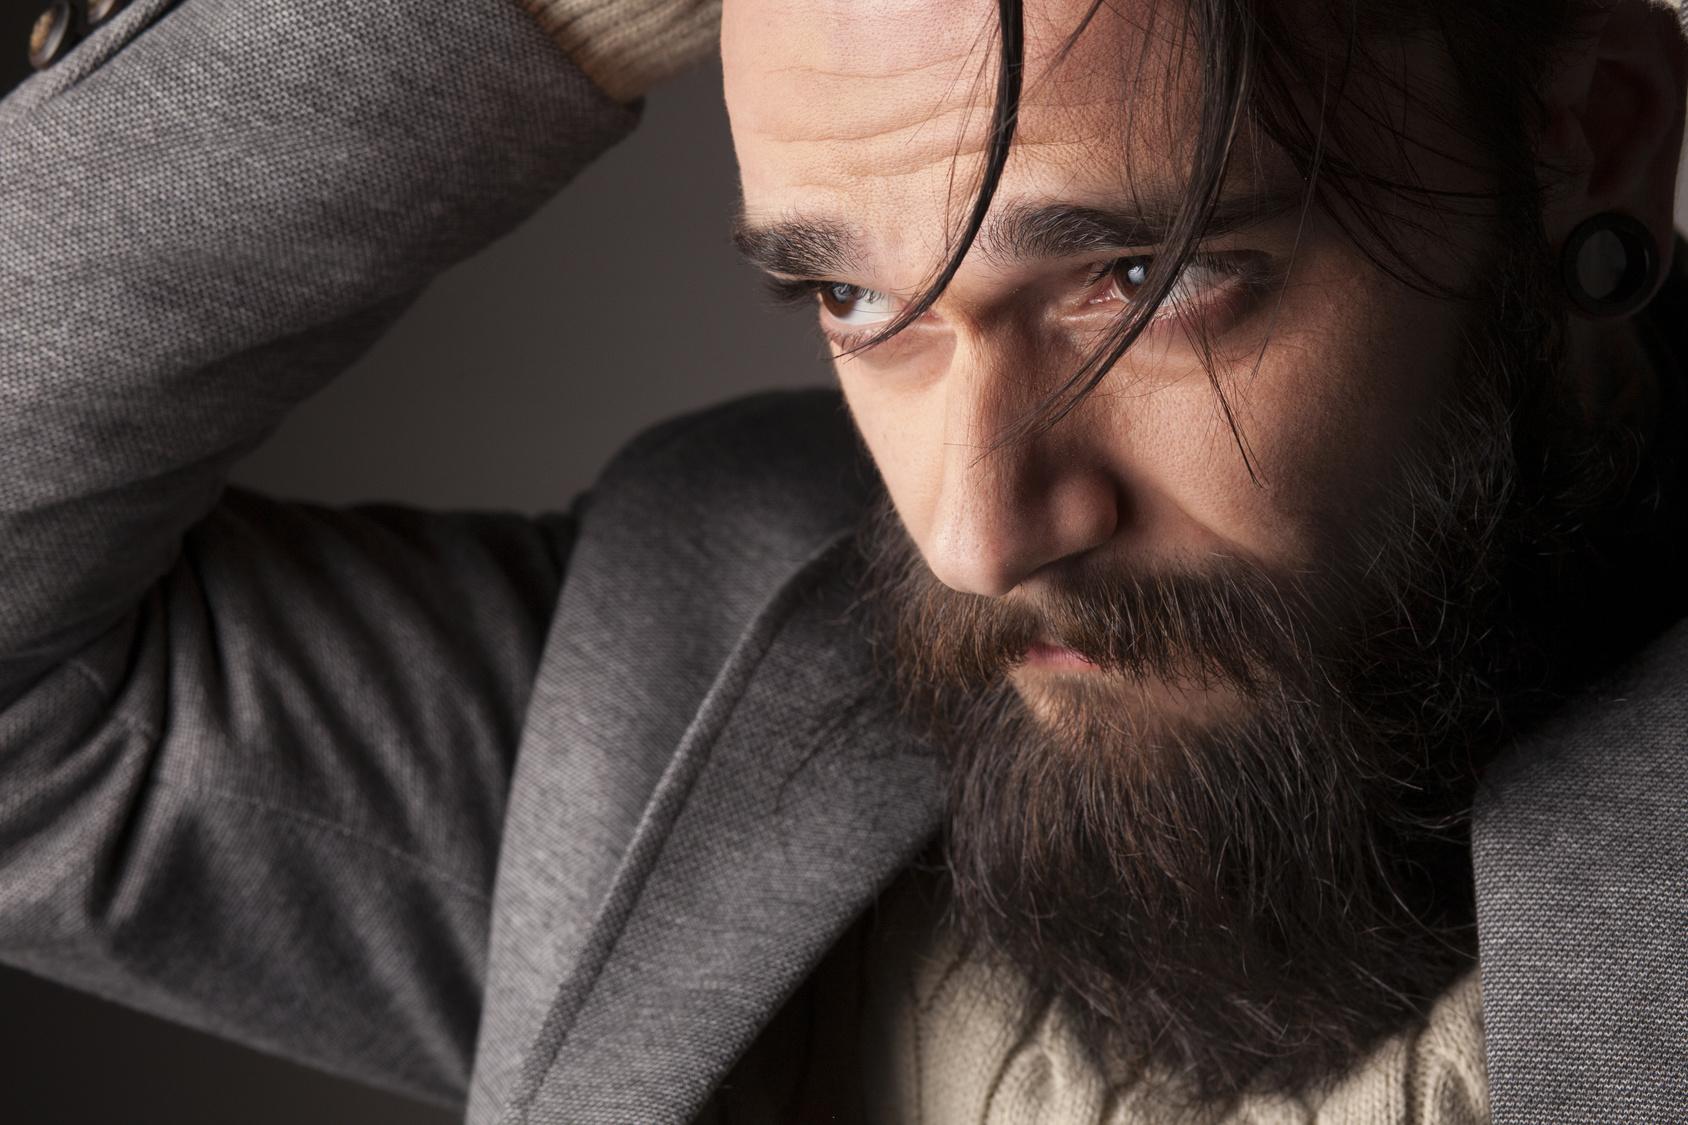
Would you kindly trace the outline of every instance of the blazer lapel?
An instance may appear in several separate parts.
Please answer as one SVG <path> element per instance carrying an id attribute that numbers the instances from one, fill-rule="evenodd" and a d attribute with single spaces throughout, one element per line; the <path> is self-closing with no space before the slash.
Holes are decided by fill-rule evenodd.
<path id="1" fill-rule="evenodd" d="M 648 821 L 659 790 L 672 793 L 689 765 L 675 761 L 678 747 L 691 744 L 705 701 L 731 678 L 725 667 L 749 668 L 771 642 L 756 623 L 780 619 L 780 595 L 811 562 L 855 527 L 875 494 L 874 483 L 837 392 L 786 392 L 749 398 L 658 428 L 637 440 L 608 470 L 579 512 L 579 532 L 526 719 L 503 827 L 482 1018 L 467 1120 L 484 1125 L 500 1119 L 517 1094 L 520 1068 L 553 1009 L 560 981 L 575 980 L 602 951 L 603 913 L 631 876 L 635 840 L 653 839 Z"/>
<path id="2" fill-rule="evenodd" d="M 1680 1121 L 1688 1107 L 1688 626 L 1679 626 L 1659 640 L 1622 674 L 1508 753 L 1491 772 L 1475 809 L 1474 844 L 1487 1049 L 1493 1119 L 1499 1125 Z"/>
<path id="3" fill-rule="evenodd" d="M 714 684 L 654 793 L 606 897 L 522 1066 L 505 1122 L 677 1122 L 689 1120 L 750 1040 L 854 918 L 932 837 L 942 817 L 936 758 L 903 730 L 872 663 L 867 638 L 849 614 L 851 591 L 839 572 L 846 545 L 840 543 L 808 564 L 752 623 Z"/>

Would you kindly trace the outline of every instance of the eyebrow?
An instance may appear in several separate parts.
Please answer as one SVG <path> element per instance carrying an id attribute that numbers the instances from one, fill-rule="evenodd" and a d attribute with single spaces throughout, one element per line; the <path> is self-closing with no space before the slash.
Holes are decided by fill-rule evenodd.
<path id="1" fill-rule="evenodd" d="M 1063 203 L 1013 206 L 989 223 L 977 242 L 989 257 L 1012 260 L 1040 260 L 1111 252 L 1134 247 L 1152 247 L 1168 241 L 1181 200 L 1169 196 L 1141 199 L 1131 207 L 1114 209 Z M 832 222 L 791 219 L 756 224 L 741 211 L 733 226 L 733 242 L 746 262 L 769 273 L 811 280 L 827 280 L 852 272 L 862 264 L 861 237 L 849 227 Z M 1218 237 L 1279 217 L 1303 204 L 1300 191 L 1248 191 L 1221 198 L 1203 232 L 1203 237 Z"/>
<path id="2" fill-rule="evenodd" d="M 732 226 L 732 240 L 741 257 L 750 264 L 769 273 L 815 280 L 824 280 L 849 272 L 861 262 L 860 239 L 853 230 L 836 223 L 795 219 L 766 223 L 754 223 L 745 216 L 741 206 Z"/>
<path id="3" fill-rule="evenodd" d="M 1017 260 L 1038 260 L 1158 246 L 1170 240 L 1182 200 L 1168 197 L 1144 200 L 1129 208 L 1111 209 L 1069 204 L 1025 205 L 1010 208 L 993 223 L 981 239 L 982 248 L 991 256 Z M 1299 192 L 1247 192 L 1220 198 L 1199 237 L 1216 238 L 1278 217 L 1302 204 Z"/>

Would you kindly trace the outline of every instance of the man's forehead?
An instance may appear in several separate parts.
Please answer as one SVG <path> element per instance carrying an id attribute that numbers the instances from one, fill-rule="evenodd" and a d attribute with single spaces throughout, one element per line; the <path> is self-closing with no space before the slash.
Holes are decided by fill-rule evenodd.
<path id="1" fill-rule="evenodd" d="M 820 97 L 812 104 L 806 99 L 793 103 L 752 98 L 752 106 L 798 114 L 811 109 L 817 118 L 848 119 L 852 105 L 826 101 L 825 94 L 858 95 L 863 84 L 882 90 L 919 87 L 936 80 L 940 85 L 976 66 L 990 48 L 996 25 L 996 7 L 989 0 L 729 0 L 723 11 L 723 47 L 729 83 L 752 82 L 760 93 L 801 90 Z"/>
<path id="2" fill-rule="evenodd" d="M 930 6 L 893 0 L 884 4 L 788 3 L 783 0 L 735 0 L 724 12 L 723 51 L 728 103 L 738 147 L 761 155 L 776 151 L 795 177 L 808 161 L 827 169 L 829 181 L 847 179 L 853 173 L 883 177 L 919 168 L 940 145 L 953 152 L 966 143 L 967 118 L 988 103 L 989 48 L 994 32 L 994 6 L 970 0 L 943 0 Z M 986 79 L 983 100 L 972 95 L 980 76 Z"/>
<path id="3" fill-rule="evenodd" d="M 900 79 L 949 81 L 959 74 L 969 82 L 997 50 L 998 0 L 726 0 L 722 17 L 726 49 L 749 48 L 728 57 L 729 70 L 789 71 L 801 80 L 830 79 L 842 84 L 861 81 L 879 84 Z M 1024 0 L 1025 57 L 1034 74 L 1040 62 L 1045 70 L 1058 56 L 1085 59 L 1093 67 L 1104 56 L 1125 54 L 1121 48 L 1150 46 L 1152 54 L 1181 38 L 1185 11 L 1181 0 Z"/>
<path id="4" fill-rule="evenodd" d="M 748 215 L 757 225 L 799 219 L 837 245 L 867 227 L 876 232 L 891 253 L 932 251 L 897 243 L 941 241 L 956 208 L 965 208 L 989 126 L 997 46 L 996 7 L 992 0 L 966 0 L 792 3 L 787 0 L 728 0 L 722 36 L 728 95 Z M 1182 135 L 1163 96 L 1165 43 L 1146 30 L 1154 0 L 1108 5 L 1086 26 L 1089 0 L 1039 0 L 1027 6 L 1026 81 L 1016 142 L 1002 198 L 1023 197 L 1029 206 L 1087 202 L 1102 206 L 1170 174 Z"/>

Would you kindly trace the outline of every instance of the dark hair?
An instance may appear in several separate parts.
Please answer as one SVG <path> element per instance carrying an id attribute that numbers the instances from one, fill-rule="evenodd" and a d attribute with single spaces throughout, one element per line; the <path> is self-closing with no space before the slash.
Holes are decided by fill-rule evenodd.
<path id="1" fill-rule="evenodd" d="M 1536 136 L 1543 117 L 1542 85 L 1557 47 L 1595 10 L 1589 0 L 1311 0 L 1295 4 L 1265 0 L 1181 0 L 1183 46 L 1196 52 L 1200 82 L 1184 202 L 1134 304 L 1099 347 L 998 443 L 1047 430 L 1078 404 L 1141 335 L 1174 286 L 1207 228 L 1241 137 L 1248 131 L 1285 154 L 1306 185 L 1302 214 L 1317 208 L 1379 268 L 1415 288 L 1450 296 L 1401 249 L 1401 235 L 1454 212 L 1507 219 L 1505 237 L 1543 246 Z M 944 264 L 922 293 L 864 347 L 898 334 L 931 307 L 953 278 L 984 223 L 1012 149 L 1024 79 L 1023 0 L 997 0 L 999 33 L 996 89 L 983 168 L 972 206 Z M 1389 110 L 1391 97 L 1408 99 L 1469 142 L 1461 154 L 1433 148 L 1424 137 L 1409 135 Z M 1420 89 L 1429 76 L 1405 72 L 1384 54 L 1411 39 L 1444 53 L 1453 90 Z M 1477 167 L 1486 190 L 1461 194 L 1426 186 L 1416 170 L 1427 155 Z M 1104 0 L 1094 0 L 1057 57 L 1057 65 L 1100 12 Z M 1249 455 L 1216 379 L 1213 387 L 1246 461 Z"/>

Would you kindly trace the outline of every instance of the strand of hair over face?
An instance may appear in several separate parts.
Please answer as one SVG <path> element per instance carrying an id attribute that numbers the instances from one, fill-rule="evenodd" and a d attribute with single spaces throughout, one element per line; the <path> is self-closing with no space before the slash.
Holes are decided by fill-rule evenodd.
<path id="1" fill-rule="evenodd" d="M 1223 1 L 1192 5 L 1193 37 L 1204 46 L 1200 129 L 1186 200 L 1130 314 L 1113 329 L 1108 340 L 1030 412 L 993 443 L 992 450 L 1036 436 L 1058 423 L 1084 399 L 1143 333 L 1177 281 L 1215 209 L 1246 107 L 1253 26 L 1243 5 Z M 885 328 L 851 351 L 872 347 L 898 334 L 929 311 L 955 277 L 983 227 L 1013 148 L 1024 82 L 1024 0 L 997 0 L 998 46 L 997 74 L 984 167 L 970 213 L 938 275 Z M 1106 1 L 1094 0 L 1054 61 L 1063 61 Z M 1209 377 L 1252 477 L 1254 468 L 1225 396 L 1211 372 Z"/>
<path id="2" fill-rule="evenodd" d="M 1599 9 L 1596 0 L 1316 0 L 1294 20 L 1272 0 L 1149 0 L 1151 19 L 1167 4 L 1177 5 L 1182 45 L 1195 50 L 1200 84 L 1184 195 L 1170 231 L 1130 307 L 1097 348 L 1037 404 L 991 443 L 985 454 L 1038 436 L 1057 424 L 1092 392 L 1143 334 L 1169 296 L 1210 223 L 1244 129 L 1282 153 L 1300 173 L 1305 193 L 1302 222 L 1316 209 L 1381 272 L 1412 289 L 1443 298 L 1461 298 L 1424 273 L 1398 238 L 1404 232 L 1431 233 L 1449 209 L 1472 218 L 1539 211 L 1542 183 L 1531 137 L 1542 111 L 1539 87 L 1565 35 Z M 1013 148 L 1024 82 L 1024 0 L 997 0 L 998 60 L 989 136 L 977 193 L 941 270 L 887 326 L 853 351 L 872 347 L 901 332 L 930 310 L 952 281 L 983 227 Z M 1428 99 L 1378 55 L 1374 44 L 1427 34 L 1448 50 L 1455 89 Z M 1391 94 L 1410 97 L 1443 125 L 1476 141 L 1476 158 L 1453 153 L 1404 130 L 1391 116 Z M 1464 162 L 1492 182 L 1488 190 L 1448 191 L 1424 185 L 1415 167 L 1424 156 Z M 1251 477 L 1258 481 L 1255 465 L 1199 325 L 1184 325 L 1199 349 L 1220 409 Z M 1058 66 L 1109 0 L 1094 0 L 1052 61 Z M 1375 166 L 1372 140 L 1394 141 Z M 1355 95 L 1355 81 L 1361 80 L 1369 94 Z"/>
<path id="3" fill-rule="evenodd" d="M 983 175 L 967 221 L 947 261 L 935 279 L 892 322 L 866 342 L 850 350 L 858 351 L 878 344 L 898 334 L 928 312 L 954 278 L 982 228 L 1006 166 L 1016 132 L 1022 90 L 1024 62 L 1024 0 L 997 0 L 999 56 L 998 68 Z"/>

